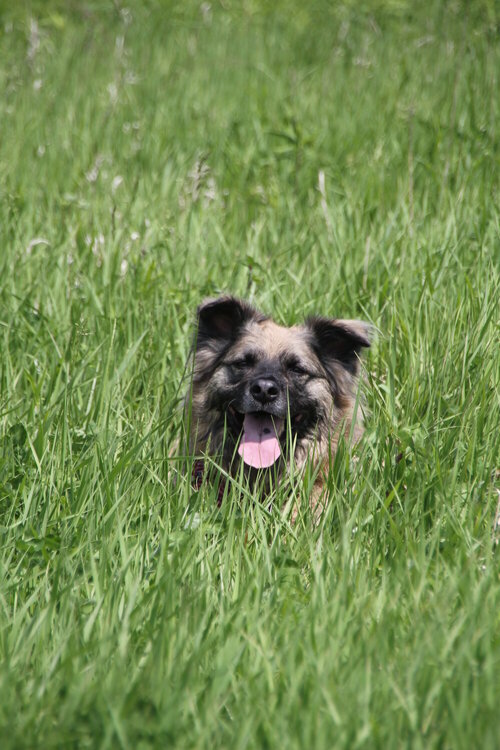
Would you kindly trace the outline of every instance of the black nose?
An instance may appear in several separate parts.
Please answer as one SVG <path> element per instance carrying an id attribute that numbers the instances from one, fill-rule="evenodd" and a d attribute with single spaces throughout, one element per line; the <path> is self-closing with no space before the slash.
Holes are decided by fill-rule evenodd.
<path id="1" fill-rule="evenodd" d="M 252 382 L 250 389 L 250 393 L 257 402 L 264 404 L 275 400 L 279 394 L 279 388 L 274 380 L 265 378 L 258 378 Z"/>

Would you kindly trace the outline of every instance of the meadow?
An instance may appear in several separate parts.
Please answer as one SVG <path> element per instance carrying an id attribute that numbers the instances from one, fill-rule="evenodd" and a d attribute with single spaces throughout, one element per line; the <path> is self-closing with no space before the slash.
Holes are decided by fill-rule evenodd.
<path id="1" fill-rule="evenodd" d="M 500 527 L 494 525 L 500 495 L 499 220 L 500 13 L 496 1 L 262 1 L 56 0 L 2 1 L 0 7 L 0 742 L 2 750 L 22 748 L 399 748 L 493 750 L 500 747 Z M 295 526 L 281 509 L 285 487 L 268 508 L 230 486 L 219 509 L 214 486 L 194 492 L 173 447 L 183 430 L 182 400 L 196 305 L 205 297 L 228 291 L 248 299 L 282 323 L 291 324 L 313 313 L 369 320 L 379 332 L 364 364 L 365 438 L 354 450 L 343 444 L 328 475 L 329 506 L 316 527 L 308 510 L 308 479 L 291 485 L 301 509 Z"/>

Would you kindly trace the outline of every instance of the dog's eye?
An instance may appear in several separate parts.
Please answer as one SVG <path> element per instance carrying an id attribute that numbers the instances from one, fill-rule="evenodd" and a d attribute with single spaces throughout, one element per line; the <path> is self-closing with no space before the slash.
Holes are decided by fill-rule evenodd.
<path id="1" fill-rule="evenodd" d="M 295 374 L 301 375 L 305 375 L 309 374 L 307 370 L 296 360 L 292 360 L 287 363 L 288 370 Z"/>
<path id="2" fill-rule="evenodd" d="M 238 359 L 230 363 L 232 368 L 238 369 L 242 369 L 246 366 L 246 362 L 245 359 Z"/>
<path id="3" fill-rule="evenodd" d="M 256 360 L 253 354 L 249 353 L 239 358 L 230 363 L 231 367 L 237 370 L 241 370 L 254 365 Z"/>

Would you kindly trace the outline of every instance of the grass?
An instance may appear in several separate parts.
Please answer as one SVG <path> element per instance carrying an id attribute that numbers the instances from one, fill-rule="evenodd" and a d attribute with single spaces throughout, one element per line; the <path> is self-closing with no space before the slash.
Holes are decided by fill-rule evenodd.
<path id="1" fill-rule="evenodd" d="M 494 2 L 256 2 L 42 2 L 2 4 L 0 32 L 0 737 L 1 748 L 55 747 L 130 748 L 497 748 L 500 744 L 500 565 L 493 532 L 499 485 L 499 81 L 498 8 Z M 367 432 L 354 463 L 342 449 L 331 469 L 329 507 L 317 529 L 307 512 L 307 486 L 298 490 L 302 513 L 295 528 L 275 509 L 243 502 L 231 490 L 219 511 L 213 486 L 194 493 L 170 451 L 182 428 L 179 407 L 194 310 L 201 298 L 222 291 L 243 295 L 280 321 L 292 323 L 312 313 L 369 319 L 381 332 L 366 361 Z"/>

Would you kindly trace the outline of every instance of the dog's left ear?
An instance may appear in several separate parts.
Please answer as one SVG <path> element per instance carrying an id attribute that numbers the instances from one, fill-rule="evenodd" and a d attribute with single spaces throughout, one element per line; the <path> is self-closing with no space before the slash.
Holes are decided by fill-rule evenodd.
<path id="1" fill-rule="evenodd" d="M 333 360 L 339 363 L 351 374 L 355 376 L 359 370 L 359 355 L 362 349 L 371 345 L 372 328 L 369 324 L 359 320 L 351 320 L 331 319 L 320 317 L 311 317 L 306 322 L 306 326 L 312 334 L 312 346 L 321 362 L 327 365 L 329 361 Z"/>

